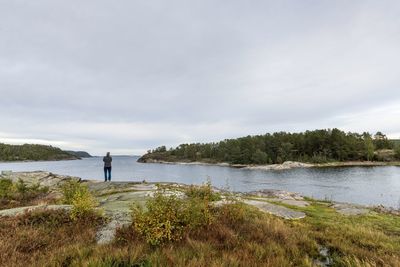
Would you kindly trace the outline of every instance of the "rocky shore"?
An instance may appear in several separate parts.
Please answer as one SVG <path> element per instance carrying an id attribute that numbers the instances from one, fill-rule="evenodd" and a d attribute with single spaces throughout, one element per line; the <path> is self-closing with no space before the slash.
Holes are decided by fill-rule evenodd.
<path id="1" fill-rule="evenodd" d="M 369 161 L 358 161 L 340 162 L 318 163 L 307 163 L 291 161 L 286 161 L 281 164 L 256 165 L 240 164 L 230 164 L 225 162 L 219 163 L 213 163 L 197 161 L 192 162 L 166 161 L 147 158 L 146 160 L 141 160 L 137 162 L 144 163 L 169 164 L 184 165 L 199 165 L 214 166 L 227 167 L 240 168 L 252 170 L 264 170 L 268 171 L 273 170 L 286 170 L 296 168 L 318 168 L 341 167 L 364 167 L 387 166 L 400 166 L 400 162 L 391 162 Z"/>
<path id="2" fill-rule="evenodd" d="M 86 184 L 99 203 L 99 209 L 103 210 L 105 214 L 109 219 L 109 223 L 98 232 L 98 243 L 109 243 L 113 238 L 115 229 L 124 225 L 131 223 L 130 208 L 133 203 L 143 205 L 147 199 L 151 197 L 157 188 L 156 183 L 134 182 L 103 182 L 91 180 L 83 180 L 78 177 L 59 175 L 48 172 L 37 171 L 35 172 L 2 172 L 0 178 L 9 179 L 15 182 L 21 180 L 30 185 L 37 184 L 41 186 L 45 186 L 49 188 L 49 198 L 57 199 L 61 199 L 60 187 L 66 182 L 72 180 Z M 229 202 L 232 197 L 248 205 L 253 206 L 263 211 L 285 219 L 301 219 L 306 217 L 306 213 L 289 208 L 292 207 L 306 207 L 310 204 L 310 200 L 297 193 L 289 192 L 278 190 L 267 189 L 246 193 L 232 193 L 231 198 L 222 195 L 222 199 L 213 205 L 222 205 Z M 377 207 L 368 207 L 346 203 L 340 203 L 332 202 L 328 204 L 338 212 L 345 215 L 355 215 L 366 214 Z M 71 208 L 67 205 L 43 205 L 23 207 L 0 211 L 0 217 L 5 216 L 16 216 L 22 213 L 38 209 L 49 209 L 53 210 L 62 209 L 67 211 Z M 166 193 L 175 195 L 179 197 L 186 197 L 182 189 L 187 188 L 189 185 L 172 183 L 162 183 L 162 185 L 167 187 Z M 381 212 L 390 212 L 383 207 L 379 207 Z M 304 167 L 306 166 L 296 164 L 295 167 Z M 285 166 L 293 166 L 291 162 Z M 218 192 L 222 191 L 214 189 Z"/>

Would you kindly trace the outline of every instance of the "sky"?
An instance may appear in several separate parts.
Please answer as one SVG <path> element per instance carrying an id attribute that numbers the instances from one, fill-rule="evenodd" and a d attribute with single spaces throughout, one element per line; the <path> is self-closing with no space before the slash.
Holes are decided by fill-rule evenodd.
<path id="1" fill-rule="evenodd" d="M 295 132 L 314 129 L 333 128 L 357 132 L 384 132 L 391 138 L 400 138 L 400 1 L 337 0 L 303 1 L 171 0 L 121 0 L 117 1 L 103 0 L 70 1 L 48 0 L 0 0 L 0 142 L 16 144 L 33 143 L 53 145 L 64 149 L 85 150 L 97 156 L 109 151 L 113 154 L 142 154 L 149 149 L 162 145 L 176 146 L 182 143 L 218 141 L 223 139 L 279 131 Z"/>

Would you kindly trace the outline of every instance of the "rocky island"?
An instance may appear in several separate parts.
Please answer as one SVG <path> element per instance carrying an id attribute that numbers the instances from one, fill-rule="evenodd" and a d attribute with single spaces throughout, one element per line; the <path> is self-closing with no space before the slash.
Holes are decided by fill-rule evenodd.
<path id="1" fill-rule="evenodd" d="M 13 145 L 0 143 L 0 161 L 8 162 L 13 161 L 48 161 L 67 160 L 71 160 L 80 159 L 84 157 L 91 157 L 91 155 L 86 152 L 82 151 L 65 151 L 53 146 L 35 144 Z"/>
<path id="2" fill-rule="evenodd" d="M 214 143 L 203 143 L 182 144 L 174 148 L 168 149 L 164 146 L 151 150 L 138 159 L 138 162 L 145 163 L 203 164 L 208 164 L 241 168 L 268 170 L 279 170 L 302 167 L 386 166 L 400 166 L 400 144 L 395 140 L 390 140 L 380 131 L 373 136 L 366 132 L 362 134 L 354 133 L 346 133 L 338 129 L 308 131 L 301 133 L 292 133 L 280 132 L 269 134 L 229 139 Z"/>
<path id="3" fill-rule="evenodd" d="M 400 262 L 400 219 L 398 211 L 381 207 L 371 207 L 306 198 L 298 194 L 277 190 L 262 190 L 248 193 L 230 192 L 214 188 L 209 183 L 199 186 L 169 183 L 123 182 L 101 182 L 37 171 L 39 172 L 3 172 L 0 179 L 0 266 L 7 266 L 204 266 L 230 265 L 247 266 L 263 265 L 268 266 L 387 266 L 398 266 Z"/>

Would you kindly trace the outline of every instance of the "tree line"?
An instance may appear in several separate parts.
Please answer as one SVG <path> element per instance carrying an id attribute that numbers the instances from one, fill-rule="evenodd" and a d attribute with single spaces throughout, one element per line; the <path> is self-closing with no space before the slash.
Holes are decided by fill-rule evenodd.
<path id="1" fill-rule="evenodd" d="M 359 133 L 345 132 L 335 128 L 310 131 L 298 133 L 281 132 L 269 133 L 263 135 L 249 136 L 233 139 L 227 139 L 219 142 L 207 143 L 202 143 L 182 144 L 174 148 L 167 149 L 164 145 L 150 151 L 139 160 L 144 162 L 150 159 L 170 161 L 194 161 L 217 162 L 227 162 L 233 164 L 271 164 L 282 163 L 285 161 L 296 161 L 318 163 L 322 163 L 332 161 L 338 161 L 381 160 L 376 152 L 377 150 L 390 149 L 394 149 L 394 144 L 381 132 L 377 132 L 374 136 L 367 132 L 360 134 Z"/>
<path id="2" fill-rule="evenodd" d="M 53 160 L 74 159 L 78 159 L 79 157 L 73 155 L 56 147 L 51 146 L 34 144 L 14 145 L 0 143 L 0 161 L 14 161 L 35 160 L 33 161 L 40 160 Z"/>

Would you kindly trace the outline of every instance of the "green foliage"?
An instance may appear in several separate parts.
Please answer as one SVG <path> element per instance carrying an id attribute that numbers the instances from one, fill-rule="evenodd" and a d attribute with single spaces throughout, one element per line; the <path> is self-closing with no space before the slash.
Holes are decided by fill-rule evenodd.
<path id="1" fill-rule="evenodd" d="M 77 159 L 78 157 L 70 154 L 67 152 L 55 147 L 43 145 L 30 144 L 18 145 L 12 145 L 0 143 L 0 161 L 11 161 L 34 160 L 54 160 L 73 159 Z"/>
<path id="2" fill-rule="evenodd" d="M 270 161 L 269 157 L 267 153 L 262 151 L 259 148 L 252 156 L 252 162 L 256 164 L 266 164 L 270 163 Z"/>
<path id="3" fill-rule="evenodd" d="M 395 155 L 396 159 L 399 159 L 400 161 L 400 144 L 396 146 L 395 151 Z"/>
<path id="4" fill-rule="evenodd" d="M 221 200 L 221 196 L 219 193 L 213 192 L 210 181 L 207 181 L 204 185 L 200 186 L 191 185 L 185 192 L 188 197 L 191 198 L 199 200 L 216 201 Z"/>
<path id="5" fill-rule="evenodd" d="M 378 150 L 383 149 L 392 149 L 393 147 L 393 142 L 387 139 L 386 135 L 385 135 L 381 132 L 377 132 L 374 136 L 374 141 L 373 139 L 374 145 Z"/>
<path id="6" fill-rule="evenodd" d="M 375 146 L 372 139 L 369 134 L 365 134 L 364 139 L 365 152 L 365 156 L 368 161 L 372 160 L 374 156 Z"/>
<path id="7" fill-rule="evenodd" d="M 11 195 L 13 194 L 13 184 L 11 180 L 10 179 L 6 179 L 2 178 L 1 180 L 0 178 L 0 198 L 7 198 Z"/>
<path id="8" fill-rule="evenodd" d="M 184 219 L 184 206 L 183 201 L 178 199 L 174 196 L 164 196 L 161 192 L 157 192 L 154 198 L 147 201 L 146 205 L 147 211 L 139 206 L 136 206 L 132 208 L 134 224 L 133 224 L 136 231 L 145 238 L 147 242 L 153 245 L 157 245 L 166 241 L 179 240 L 183 237 Z"/>
<path id="9" fill-rule="evenodd" d="M 83 189 L 83 185 L 78 181 L 74 180 L 69 180 L 62 185 L 61 188 L 63 195 L 63 203 L 71 205 L 73 201 L 73 199 L 76 193 L 77 192 Z"/>
<path id="10" fill-rule="evenodd" d="M 22 194 L 26 194 L 29 190 L 28 186 L 26 184 L 22 179 L 18 179 L 18 181 L 15 185 L 15 187 L 18 193 Z"/>
<path id="11" fill-rule="evenodd" d="M 72 203 L 71 218 L 74 220 L 82 218 L 94 213 L 95 209 L 95 208 L 98 204 L 96 200 L 90 192 L 89 192 L 88 188 L 84 186 L 80 190 L 76 191 L 72 199 Z"/>
<path id="12" fill-rule="evenodd" d="M 71 218 L 75 220 L 86 216 L 94 212 L 95 208 L 98 204 L 96 200 L 89 190 L 87 186 L 79 182 L 80 181 L 70 180 L 62 185 L 61 189 L 63 193 L 63 203 L 72 205 Z"/>
<path id="13" fill-rule="evenodd" d="M 132 207 L 133 225 L 136 232 L 143 236 L 147 243 L 154 245 L 159 245 L 166 242 L 181 240 L 189 231 L 194 230 L 211 223 L 213 219 L 208 202 L 209 194 L 196 194 L 195 198 L 190 198 L 186 200 L 179 199 L 174 195 L 168 195 L 163 189 L 158 189 L 153 197 L 146 202 L 146 209 L 139 206 Z M 202 200 L 199 198 L 203 196 Z"/>
<path id="14" fill-rule="evenodd" d="M 22 179 L 19 179 L 18 182 L 14 183 L 10 179 L 6 179 L 2 178 L 0 181 L 0 209 L 5 208 L 11 208 L 25 205 L 29 204 L 33 201 L 38 199 L 44 195 L 49 191 L 49 187 L 41 187 L 38 183 L 30 186 L 25 183 Z"/>
<path id="15" fill-rule="evenodd" d="M 282 163 L 289 160 L 294 161 L 313 162 L 322 163 L 333 161 L 372 160 L 374 156 L 374 149 L 391 149 L 393 146 L 393 142 L 389 141 L 384 134 L 378 132 L 373 139 L 369 133 L 358 134 L 358 133 L 348 133 L 335 129 L 308 131 L 301 133 L 296 133 L 278 132 L 270 134 L 243 137 L 235 139 L 227 139 L 221 142 L 200 144 L 201 143 L 186 144 L 182 144 L 175 148 L 167 150 L 164 146 L 151 151 L 138 160 L 142 162 L 148 160 L 181 161 L 228 162 L 234 164 L 259 164 Z"/>

